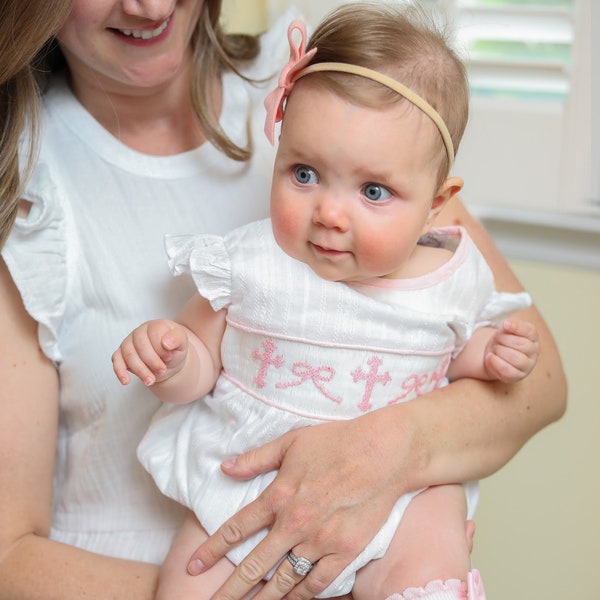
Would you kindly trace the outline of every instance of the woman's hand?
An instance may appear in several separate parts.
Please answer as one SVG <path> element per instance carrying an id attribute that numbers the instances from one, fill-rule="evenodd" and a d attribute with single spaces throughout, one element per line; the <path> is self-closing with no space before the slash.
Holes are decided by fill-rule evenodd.
<path id="1" fill-rule="evenodd" d="M 384 523 L 394 503 L 407 488 L 402 486 L 398 458 L 411 439 L 402 440 L 404 433 L 393 427 L 380 410 L 351 421 L 329 423 L 293 431 L 275 441 L 225 464 L 222 469 L 231 476 L 244 479 L 252 478 L 259 473 L 279 469 L 277 477 L 261 496 L 230 519 L 194 553 L 189 568 L 190 573 L 196 574 L 211 566 L 230 549 L 262 528 L 270 529 L 269 535 L 242 561 L 231 577 L 214 596 L 214 600 L 238 600 L 267 574 L 290 550 L 316 564 L 306 577 L 297 575 L 288 561 L 283 560 L 272 577 L 255 598 L 259 600 L 286 598 L 296 600 L 312 598 L 327 587 L 335 578 L 367 545 Z M 393 450 L 397 456 L 392 459 L 387 455 Z M 388 469 L 392 463 L 396 468 L 393 472 Z"/>

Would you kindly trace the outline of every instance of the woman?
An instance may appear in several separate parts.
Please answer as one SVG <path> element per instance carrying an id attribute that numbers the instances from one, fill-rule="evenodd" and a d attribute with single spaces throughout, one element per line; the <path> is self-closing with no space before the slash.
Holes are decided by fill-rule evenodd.
<path id="1" fill-rule="evenodd" d="M 53 76 L 45 101 L 44 130 L 38 164 L 24 196 L 33 205 L 26 219 L 18 219 L 3 254 L 0 295 L 2 406 L 0 421 L 1 499 L 0 597 L 152 599 L 160 564 L 181 521 L 182 511 L 160 495 L 135 458 L 135 449 L 158 404 L 141 385 L 121 390 L 111 374 L 110 355 L 122 337 L 143 319 L 176 313 L 192 292 L 185 281 L 173 283 L 164 256 L 163 235 L 201 231 L 218 234 L 265 215 L 273 152 L 263 134 L 263 99 L 287 56 L 285 29 L 294 16 L 287 14 L 261 41 L 260 54 L 250 37 L 225 37 L 218 27 L 220 0 L 78 0 L 57 37 L 68 69 Z M 298 431 L 228 467 L 228 472 L 244 477 L 282 463 L 278 478 L 256 503 L 200 550 L 199 557 L 206 566 L 240 536 L 268 525 L 273 529 L 259 550 L 242 563 L 228 584 L 228 598 L 237 598 L 289 551 L 320 563 L 305 579 L 295 574 L 286 560 L 262 592 L 264 598 L 280 598 L 299 582 L 289 599 L 308 598 L 334 578 L 379 528 L 381 518 L 403 492 L 434 484 L 481 478 L 500 468 L 533 434 L 564 412 L 565 384 L 558 354 L 539 314 L 533 308 L 518 315 L 537 324 L 542 348 L 537 369 L 521 384 L 512 387 L 464 380 L 409 405 L 382 410 L 357 420 Z M 459 203 L 445 217 L 466 225 L 492 266 L 500 290 L 515 291 L 522 289 L 482 228 Z"/>

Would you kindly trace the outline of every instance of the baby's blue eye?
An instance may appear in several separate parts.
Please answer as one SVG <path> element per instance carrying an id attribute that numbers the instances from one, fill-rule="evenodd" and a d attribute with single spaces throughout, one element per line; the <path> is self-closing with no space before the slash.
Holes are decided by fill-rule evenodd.
<path id="1" fill-rule="evenodd" d="M 370 201 L 377 202 L 384 201 L 388 199 L 392 196 L 392 193 L 384 187 L 380 185 L 372 183 L 370 183 L 364 186 L 363 192 L 366 198 Z"/>
<path id="2" fill-rule="evenodd" d="M 311 168 L 307 166 L 303 165 L 299 165 L 294 168 L 294 176 L 297 181 L 301 184 L 305 185 L 318 183 L 318 177 L 315 171 Z"/>

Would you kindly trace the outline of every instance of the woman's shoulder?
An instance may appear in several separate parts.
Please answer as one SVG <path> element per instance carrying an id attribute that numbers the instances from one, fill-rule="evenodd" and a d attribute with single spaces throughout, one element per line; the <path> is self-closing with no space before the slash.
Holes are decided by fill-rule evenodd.
<path id="1" fill-rule="evenodd" d="M 58 332 L 66 304 L 67 292 L 67 258 L 68 232 L 65 208 L 53 180 L 51 172 L 43 165 L 38 165 L 29 182 L 24 194 L 28 201 L 28 214 L 18 217 L 3 250 L 2 255 L 27 311 L 39 324 L 39 339 L 41 348 L 50 359 L 58 362 L 61 358 L 58 342 Z"/>

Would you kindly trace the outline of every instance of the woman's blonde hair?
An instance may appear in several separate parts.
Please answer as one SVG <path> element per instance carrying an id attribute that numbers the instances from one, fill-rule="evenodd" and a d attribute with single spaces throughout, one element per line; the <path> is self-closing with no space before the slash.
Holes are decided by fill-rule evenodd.
<path id="1" fill-rule="evenodd" d="M 469 102 L 469 89 L 465 67 L 450 45 L 447 34 L 429 13 L 418 7 L 380 2 L 353 2 L 333 10 L 319 25 L 307 43 L 307 51 L 316 46 L 317 51 L 310 64 L 325 62 L 342 62 L 369 68 L 395 79 L 418 94 L 436 110 L 446 123 L 456 155 L 468 118 Z M 399 94 L 379 84 L 357 76 L 328 72 L 320 72 L 309 76 L 322 78 L 323 83 L 359 103 L 375 106 L 403 100 Z M 448 158 L 440 135 L 440 158 L 439 179 L 444 179 L 448 172 Z"/>
<path id="2" fill-rule="evenodd" d="M 192 83 L 192 100 L 202 131 L 210 142 L 232 159 L 240 161 L 247 161 L 252 153 L 251 138 L 246 148 L 241 148 L 230 140 L 220 126 L 217 114 L 213 106 L 212 93 L 213 89 L 211 84 L 225 71 L 232 71 L 244 78 L 238 68 L 241 63 L 255 59 L 260 50 L 258 37 L 246 34 L 225 34 L 220 22 L 222 0 L 205 0 L 193 40 L 195 65 Z"/>
<path id="3" fill-rule="evenodd" d="M 28 174 L 35 155 L 39 93 L 34 74 L 37 54 L 45 41 L 56 32 L 66 17 L 71 7 L 71 0 L 2 0 L 0 7 L 0 249 L 4 243 L 14 223 L 23 182 Z M 19 160 L 19 146 L 22 135 L 28 130 L 29 150 L 26 167 L 22 169 Z"/>

